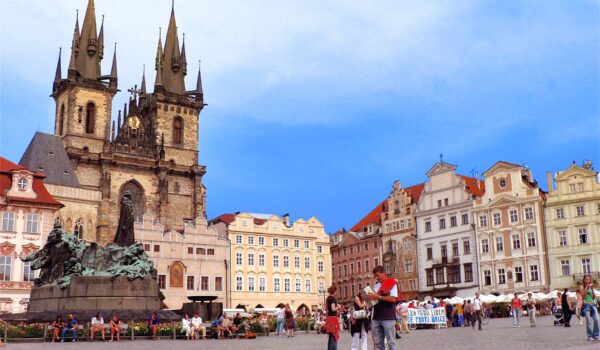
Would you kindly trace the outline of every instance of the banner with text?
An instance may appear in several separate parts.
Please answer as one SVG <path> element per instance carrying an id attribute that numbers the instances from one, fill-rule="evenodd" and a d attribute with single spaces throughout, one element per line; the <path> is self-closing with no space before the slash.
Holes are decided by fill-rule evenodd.
<path id="1" fill-rule="evenodd" d="M 447 320 L 444 308 L 426 309 L 415 309 L 409 308 L 408 311 L 407 324 L 446 324 Z"/>

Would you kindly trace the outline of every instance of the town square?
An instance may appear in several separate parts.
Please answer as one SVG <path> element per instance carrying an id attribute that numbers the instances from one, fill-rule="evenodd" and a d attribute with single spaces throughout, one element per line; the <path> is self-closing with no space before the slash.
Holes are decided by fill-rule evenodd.
<path id="1" fill-rule="evenodd" d="M 0 15 L 0 346 L 17 349 L 67 348 L 104 349 L 363 349 L 598 349 L 600 345 L 600 152 L 600 3 L 581 0 L 569 2 L 439 1 L 318 2 L 154 0 L 1 0 Z"/>

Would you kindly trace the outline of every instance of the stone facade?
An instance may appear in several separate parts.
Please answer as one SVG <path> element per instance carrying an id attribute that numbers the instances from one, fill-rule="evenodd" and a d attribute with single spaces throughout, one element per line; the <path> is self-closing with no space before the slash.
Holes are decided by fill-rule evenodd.
<path id="1" fill-rule="evenodd" d="M 551 289 L 572 288 L 581 283 L 584 274 L 591 274 L 594 281 L 600 279 L 600 185 L 597 174 L 591 166 L 591 162 L 586 162 L 582 167 L 574 164 L 565 170 L 555 174 L 554 181 L 551 173 L 547 174 L 549 192 L 546 197 L 544 214 L 546 226 L 549 264 L 551 281 Z"/>
<path id="2" fill-rule="evenodd" d="M 417 251 L 417 235 L 415 215 L 415 210 L 423 188 L 423 184 L 403 188 L 399 181 L 395 181 L 382 212 L 382 223 L 383 265 L 390 276 L 397 279 L 405 298 L 410 299 L 416 297 L 419 289 Z"/>
<path id="3" fill-rule="evenodd" d="M 146 214 L 141 221 L 137 221 L 134 226 L 136 241 L 140 242 L 153 262 L 157 272 L 157 281 L 160 289 L 165 297 L 164 302 L 169 309 L 179 309 L 184 303 L 189 302 L 188 297 L 193 296 L 217 296 L 216 302 L 222 302 L 227 308 L 228 292 L 230 288 L 229 273 L 229 242 L 226 235 L 220 233 L 212 227 L 207 227 L 207 221 L 202 217 L 184 223 L 182 230 L 168 229 L 151 214 Z"/>
<path id="4" fill-rule="evenodd" d="M 262 307 L 271 308 L 283 306 L 288 302 L 294 310 L 309 311 L 323 308 L 325 291 L 331 284 L 331 260 L 328 237 L 322 224 L 314 217 L 307 220 L 299 219 L 290 224 L 288 215 L 281 217 L 270 214 L 237 213 L 239 214 L 225 214 L 211 220 L 211 224 L 222 234 L 227 236 L 231 245 L 231 281 L 229 306 L 249 309 Z"/>
<path id="5" fill-rule="evenodd" d="M 455 165 L 440 161 L 427 172 L 428 180 L 425 184 L 415 214 L 418 229 L 417 240 L 420 294 L 440 297 L 449 297 L 458 296 L 463 297 L 472 296 L 478 288 L 478 264 L 476 252 L 474 229 L 472 225 L 472 210 L 474 199 L 482 196 L 484 192 L 484 186 L 483 181 L 457 174 Z"/>
<path id="6" fill-rule="evenodd" d="M 499 161 L 484 173 L 485 179 L 485 194 L 474 202 L 473 212 L 476 228 L 477 247 L 479 256 L 479 288 L 484 293 L 498 292 L 509 293 L 516 291 L 547 291 L 549 287 L 549 275 L 547 259 L 547 241 L 544 227 L 543 208 L 545 194 L 538 186 L 529 169 L 520 165 Z"/>

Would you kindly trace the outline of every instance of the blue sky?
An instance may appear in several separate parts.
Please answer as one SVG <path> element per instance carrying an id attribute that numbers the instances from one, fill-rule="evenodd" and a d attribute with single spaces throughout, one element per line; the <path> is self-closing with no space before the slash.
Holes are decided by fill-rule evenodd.
<path id="1" fill-rule="evenodd" d="M 406 187 L 426 180 L 425 173 L 444 153 L 444 160 L 459 165 L 458 171 L 468 176 L 473 168 L 482 173 L 499 159 L 528 165 L 544 189 L 546 171 L 557 171 L 588 158 L 600 168 L 600 4 L 596 1 L 376 1 L 175 1 L 175 10 L 180 33 L 185 32 L 188 63 L 201 58 L 206 106 L 200 117 L 200 163 L 207 165 L 208 213 L 210 218 L 225 212 L 245 211 L 291 214 L 292 218 L 317 216 L 329 231 L 350 227 L 386 196 L 396 178 Z M 54 102 L 49 97 L 59 46 L 63 47 L 63 73 L 66 68 L 76 9 L 80 9 L 82 21 L 87 0 L 43 1 L 0 1 L 0 154 L 17 162 L 35 131 L 53 132 Z M 119 87 L 124 91 L 140 81 L 143 63 L 152 82 L 158 27 L 167 27 L 171 1 L 136 1 L 96 0 L 96 17 L 105 14 L 106 58 L 112 57 L 111 43 L 117 41 Z M 120 107 L 128 96 L 121 92 L 114 101 Z M 195 72 L 186 79 L 188 88 L 194 84 Z M 110 59 L 103 60 L 103 71 L 109 71 Z M 189 63 L 189 71 L 194 72 L 197 64 Z"/>

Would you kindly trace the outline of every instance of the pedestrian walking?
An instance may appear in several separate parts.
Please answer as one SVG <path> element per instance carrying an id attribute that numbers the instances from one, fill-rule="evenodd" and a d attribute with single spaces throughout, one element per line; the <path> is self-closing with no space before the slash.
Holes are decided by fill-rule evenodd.
<path id="1" fill-rule="evenodd" d="M 516 328 L 520 328 L 520 315 L 522 308 L 522 303 L 520 299 L 518 297 L 517 293 L 514 293 L 514 297 L 511 302 L 511 311 L 513 319 L 513 328 L 518 327 Z"/>
<path id="2" fill-rule="evenodd" d="M 565 327 L 570 327 L 570 322 L 572 315 L 572 311 L 568 300 L 568 296 L 567 294 L 568 290 L 569 289 L 565 288 L 561 298 L 561 305 L 563 316 L 564 321 L 565 323 Z"/>
<path id="3" fill-rule="evenodd" d="M 596 296 L 594 291 L 592 282 L 591 277 L 588 273 L 584 277 L 584 284 L 580 286 L 579 290 L 583 298 L 582 312 L 585 317 L 586 323 L 587 340 L 590 341 L 594 340 L 596 341 L 600 340 L 599 320 L 599 316 L 598 311 L 596 304 Z"/>
<path id="4" fill-rule="evenodd" d="M 464 305 L 463 308 L 464 315 L 465 319 L 465 327 L 467 327 L 471 325 L 473 321 L 472 320 L 472 314 L 473 310 L 472 309 L 472 305 L 470 300 L 466 300 Z"/>
<path id="5" fill-rule="evenodd" d="M 367 350 L 367 336 L 369 324 L 368 312 L 367 305 L 360 293 L 355 296 L 354 301 L 354 310 L 350 317 L 350 332 L 352 337 L 352 341 L 351 350 Z"/>
<path id="6" fill-rule="evenodd" d="M 395 307 L 399 293 L 396 280 L 388 277 L 383 266 L 376 266 L 373 270 L 374 277 L 377 282 L 373 289 L 374 293 L 368 295 L 369 299 L 374 302 L 372 324 L 372 334 L 375 350 L 385 350 L 385 342 L 387 339 L 388 350 L 396 350 L 395 335 L 396 312 Z"/>
<path id="7" fill-rule="evenodd" d="M 338 317 L 338 311 L 341 307 L 337 304 L 337 300 L 334 295 L 337 290 L 337 286 L 333 285 L 328 288 L 328 293 L 329 295 L 326 300 L 326 316 L 325 330 L 328 335 L 328 345 L 327 350 L 337 350 L 337 343 L 339 338 L 340 327 Z"/>
<path id="8" fill-rule="evenodd" d="M 474 309 L 476 319 L 473 321 L 472 326 L 473 330 L 475 327 L 475 321 L 477 322 L 478 326 L 478 330 L 482 330 L 481 320 L 482 306 L 482 301 L 481 301 L 479 292 L 476 292 L 475 297 L 473 300 L 473 311 Z"/>
<path id="9" fill-rule="evenodd" d="M 277 320 L 276 333 L 278 337 L 284 333 L 285 313 L 285 310 L 282 308 L 280 308 L 277 312 Z"/>
<path id="10" fill-rule="evenodd" d="M 526 302 L 528 314 L 530 322 L 530 327 L 535 327 L 536 325 L 536 303 L 532 296 L 532 294 L 530 291 L 527 295 L 527 300 Z"/>

